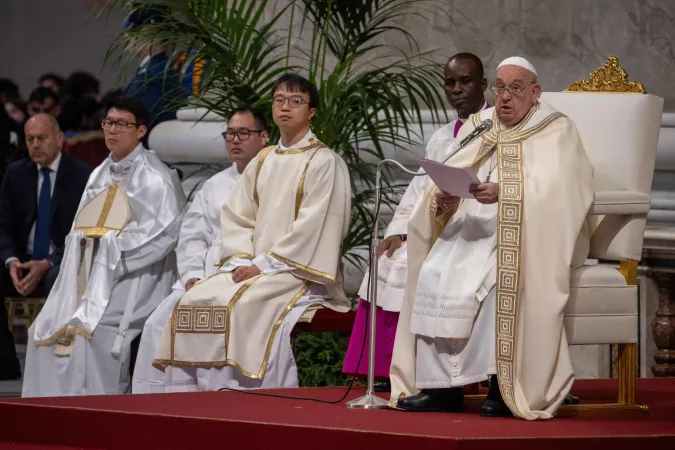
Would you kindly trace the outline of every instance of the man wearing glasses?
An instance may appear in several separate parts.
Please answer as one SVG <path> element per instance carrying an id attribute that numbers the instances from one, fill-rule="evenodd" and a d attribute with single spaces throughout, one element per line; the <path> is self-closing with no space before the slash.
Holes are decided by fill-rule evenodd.
<path id="1" fill-rule="evenodd" d="M 221 237 L 220 232 L 220 212 L 232 189 L 248 164 L 266 145 L 268 136 L 266 120 L 260 111 L 244 106 L 234 110 L 227 123 L 227 131 L 223 132 L 228 159 L 233 162 L 231 166 L 207 180 L 196 195 L 182 222 L 176 253 L 177 257 L 179 279 L 174 285 L 171 293 L 150 316 L 144 326 L 137 360 L 133 375 L 132 393 L 164 393 L 164 373 L 152 366 L 165 327 L 170 318 L 177 301 L 197 283 L 208 278 L 218 270 L 216 263 L 220 258 Z"/>
<path id="2" fill-rule="evenodd" d="M 138 98 L 121 96 L 108 103 L 102 125 L 110 155 L 90 176 L 78 209 L 74 227 L 67 237 L 60 273 L 42 310 L 30 329 L 23 392 L 25 397 L 48 396 L 119 394 L 129 392 L 133 350 L 147 317 L 168 294 L 175 279 L 175 249 L 179 233 L 185 197 L 176 173 L 165 166 L 153 152 L 143 148 L 141 141 L 147 131 L 148 109 Z"/>
<path id="3" fill-rule="evenodd" d="M 551 418 L 570 391 L 574 378 L 562 317 L 569 294 L 571 269 L 583 265 L 588 254 L 589 238 L 585 218 L 593 198 L 592 169 L 573 121 L 538 99 L 541 92 L 534 66 L 522 57 L 511 57 L 499 64 L 493 88 L 497 106 L 472 115 L 456 137 L 462 140 L 483 120 L 492 119 L 495 126 L 448 161 L 449 166 L 473 168 L 481 182 L 470 189 L 475 199 L 462 200 L 447 193 L 448 200 L 439 204 L 435 185 L 427 191 L 409 221 L 408 260 L 409 276 L 399 322 L 391 370 L 392 405 L 408 411 L 457 411 L 463 409 L 463 386 L 490 378 L 490 389 L 480 414 L 489 417 L 511 416 L 530 420 Z"/>
<path id="4" fill-rule="evenodd" d="M 340 267 L 341 245 L 349 227 L 351 192 L 348 170 L 341 157 L 321 143 L 309 128 L 319 102 L 318 90 L 307 79 L 295 74 L 285 74 L 273 84 L 273 118 L 282 135 L 277 145 L 263 150 L 246 168 L 221 211 L 221 258 L 219 271 L 187 292 L 173 310 L 172 318 L 165 330 L 154 364 L 165 369 L 166 391 L 298 387 L 297 369 L 290 345 L 290 332 L 309 306 L 323 305 L 339 311 L 347 311 L 350 305 L 343 292 Z"/>

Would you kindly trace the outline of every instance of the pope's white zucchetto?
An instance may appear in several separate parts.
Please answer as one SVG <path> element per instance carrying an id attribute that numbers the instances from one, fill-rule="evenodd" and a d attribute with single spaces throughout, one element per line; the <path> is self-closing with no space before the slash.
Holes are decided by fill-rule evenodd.
<path id="1" fill-rule="evenodd" d="M 521 57 L 515 56 L 507 58 L 500 63 L 497 68 L 498 69 L 501 67 L 510 65 L 517 66 L 521 67 L 531 72 L 537 77 L 537 72 L 533 65 L 529 61 Z"/>

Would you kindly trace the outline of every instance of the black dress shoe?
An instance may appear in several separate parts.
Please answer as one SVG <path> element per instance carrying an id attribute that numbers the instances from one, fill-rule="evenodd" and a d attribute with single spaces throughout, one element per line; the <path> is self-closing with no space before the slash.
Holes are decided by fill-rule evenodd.
<path id="1" fill-rule="evenodd" d="M 391 385 L 390 380 L 391 379 L 387 378 L 386 379 L 382 379 L 374 381 L 374 391 L 377 392 L 391 392 Z"/>
<path id="2" fill-rule="evenodd" d="M 579 397 L 576 396 L 570 393 L 569 393 L 565 399 L 563 403 L 566 405 L 575 405 L 580 403 L 580 401 Z"/>
<path id="3" fill-rule="evenodd" d="M 512 414 L 502 397 L 499 388 L 498 379 L 496 375 L 492 375 L 490 379 L 490 385 L 487 397 L 480 409 L 480 415 L 484 417 L 511 417 Z"/>
<path id="4" fill-rule="evenodd" d="M 441 411 L 448 412 L 458 412 L 463 408 L 464 396 L 462 388 L 450 388 L 446 389 L 423 389 L 420 393 L 413 396 L 398 399 L 397 404 L 397 408 L 413 412 L 437 412 Z"/>

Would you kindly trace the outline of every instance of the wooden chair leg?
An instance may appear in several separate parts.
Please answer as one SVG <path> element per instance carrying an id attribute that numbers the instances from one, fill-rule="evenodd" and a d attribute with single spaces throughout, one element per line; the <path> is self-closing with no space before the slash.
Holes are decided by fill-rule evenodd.
<path id="1" fill-rule="evenodd" d="M 618 358 L 618 404 L 630 405 L 635 404 L 635 386 L 637 375 L 637 344 L 620 344 L 618 347 Z"/>

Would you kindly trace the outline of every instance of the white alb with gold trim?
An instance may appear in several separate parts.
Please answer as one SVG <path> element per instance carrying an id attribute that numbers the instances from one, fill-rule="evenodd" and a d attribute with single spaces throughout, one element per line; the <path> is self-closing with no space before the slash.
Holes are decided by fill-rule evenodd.
<path id="1" fill-rule="evenodd" d="M 458 208 L 436 217 L 435 186 L 429 189 L 416 207 L 408 227 L 408 283 L 397 332 L 391 369 L 392 401 L 426 387 L 448 387 L 479 381 L 496 369 L 503 398 L 516 416 L 527 419 L 550 418 L 567 395 L 574 379 L 563 323 L 563 312 L 569 296 L 571 268 L 582 265 L 588 254 L 586 216 L 593 199 L 592 170 L 573 122 L 545 103 L 539 103 L 516 127 L 501 128 L 493 107 L 471 117 L 471 124 L 464 125 L 457 138 L 462 139 L 482 120 L 492 118 L 496 126 L 447 162 L 453 166 L 472 167 L 481 173 L 494 152 L 500 190 L 495 212 L 473 213 L 477 220 L 491 220 L 497 223 L 485 224 L 483 239 L 467 242 L 475 237 L 475 229 L 468 230 L 461 220 L 471 214 L 473 200 L 464 200 Z M 444 290 L 431 287 L 430 260 L 438 256 L 438 246 L 443 246 L 454 264 L 461 264 L 461 254 L 453 253 L 457 248 L 470 257 L 474 276 L 457 280 L 464 275 L 449 267 Z M 482 345 L 471 345 L 478 335 Z"/>
<path id="2" fill-rule="evenodd" d="M 320 304 L 339 311 L 347 311 L 350 305 L 343 292 L 340 265 L 341 244 L 348 231 L 351 197 L 349 175 L 344 161 L 309 132 L 298 144 L 288 148 L 268 147 L 249 163 L 221 211 L 221 271 L 189 290 L 176 306 L 171 321 L 165 331 L 155 365 L 166 369 L 167 390 L 211 390 L 223 387 L 289 387 L 298 384 L 289 338 L 292 327 L 308 306 Z M 248 265 L 253 261 L 262 271 L 261 275 L 238 284 L 232 281 L 233 260 L 241 261 L 236 265 Z"/>
<path id="3" fill-rule="evenodd" d="M 175 249 L 185 200 L 177 175 L 159 160 L 155 154 L 139 145 L 131 154 L 117 164 L 109 157 L 91 175 L 79 206 L 74 228 L 66 239 L 65 251 L 59 275 L 43 309 L 30 329 L 23 389 L 23 396 L 59 396 L 127 393 L 129 389 L 129 369 L 130 343 L 141 331 L 143 322 L 168 293 L 175 279 Z"/>

